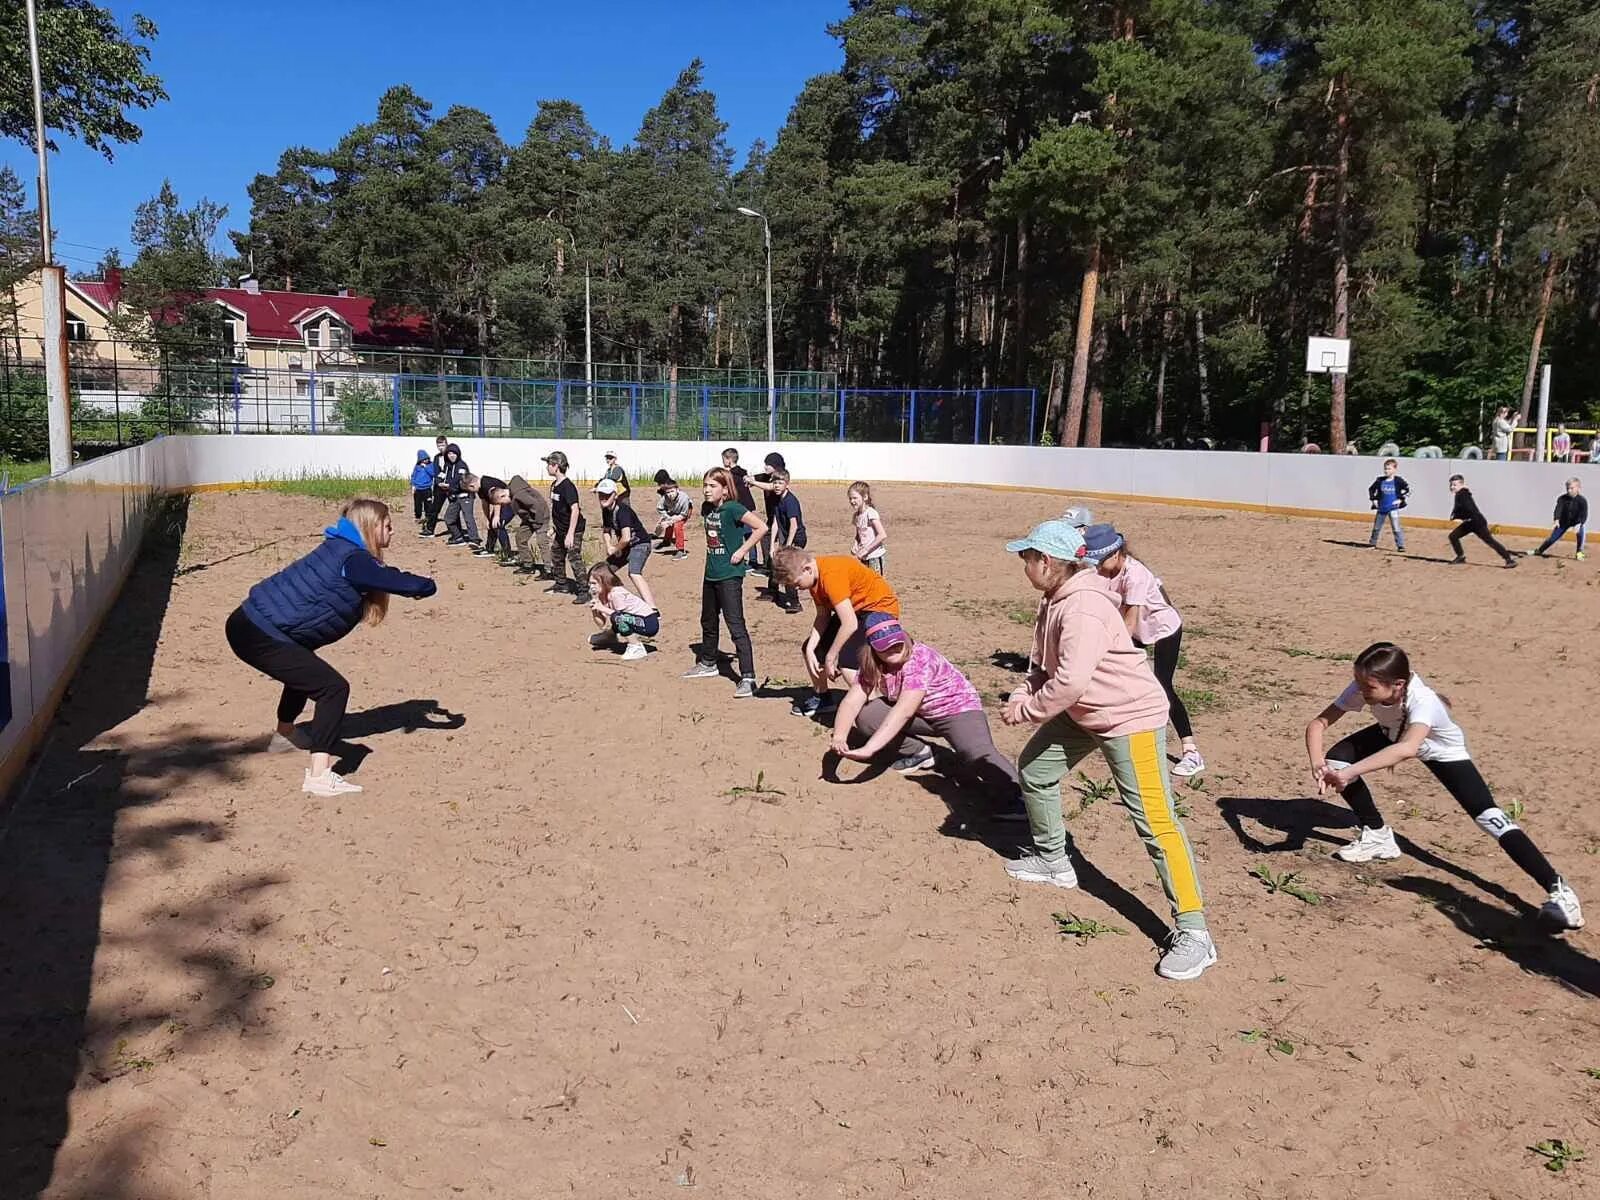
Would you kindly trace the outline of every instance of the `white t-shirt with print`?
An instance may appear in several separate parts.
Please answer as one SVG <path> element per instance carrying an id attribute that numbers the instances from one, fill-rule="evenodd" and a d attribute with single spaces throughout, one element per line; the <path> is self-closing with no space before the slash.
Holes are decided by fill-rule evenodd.
<path id="1" fill-rule="evenodd" d="M 1412 674 L 1400 704 L 1370 706 L 1373 716 L 1392 744 L 1397 742 L 1411 724 L 1423 724 L 1429 727 L 1429 733 L 1422 743 L 1418 755 L 1421 761 L 1442 762 L 1468 761 L 1471 757 L 1466 745 L 1464 733 L 1441 698 L 1417 674 Z M 1346 712 L 1358 712 L 1367 706 L 1356 683 L 1352 682 L 1336 700 L 1337 707 Z"/>
<path id="2" fill-rule="evenodd" d="M 853 515 L 855 537 L 854 554 L 859 558 L 863 549 L 872 542 L 874 536 L 873 523 L 882 520 L 878 512 L 873 506 L 864 506 L 861 511 Z M 872 552 L 871 558 L 875 559 L 886 556 L 886 537 Z"/>

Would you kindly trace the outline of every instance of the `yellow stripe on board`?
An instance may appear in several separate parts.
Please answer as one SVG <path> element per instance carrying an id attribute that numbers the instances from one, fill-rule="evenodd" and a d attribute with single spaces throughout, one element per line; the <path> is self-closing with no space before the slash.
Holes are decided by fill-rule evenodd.
<path id="1" fill-rule="evenodd" d="M 1179 833 L 1172 807 L 1161 762 L 1156 732 L 1139 732 L 1129 736 L 1130 756 L 1147 822 L 1153 835 L 1163 851 L 1174 892 L 1177 913 L 1200 912 L 1203 907 L 1194 860 L 1185 838 Z"/>

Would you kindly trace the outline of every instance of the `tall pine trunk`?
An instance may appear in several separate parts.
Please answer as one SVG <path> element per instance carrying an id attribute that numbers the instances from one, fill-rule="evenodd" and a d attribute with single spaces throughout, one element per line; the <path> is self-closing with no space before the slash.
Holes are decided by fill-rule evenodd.
<path id="1" fill-rule="evenodd" d="M 1170 293 L 1163 307 L 1161 320 L 1159 364 L 1155 389 L 1155 405 L 1152 432 L 1153 438 L 1159 439 L 1163 432 L 1165 413 L 1165 398 L 1167 371 L 1169 358 L 1173 318 Z"/>
<path id="2" fill-rule="evenodd" d="M 1051 360 L 1051 369 L 1047 395 L 1047 403 L 1041 431 L 1048 432 L 1056 429 L 1056 423 L 1062 402 L 1063 384 L 1066 374 L 1066 362 L 1057 354 Z"/>
<path id="3" fill-rule="evenodd" d="M 1011 385 L 1022 386 L 1027 377 L 1028 292 L 1027 287 L 1029 264 L 1029 242 L 1030 228 L 1026 217 L 1019 217 L 1016 228 L 1016 266 L 1014 282 L 1014 337 L 1015 361 Z"/>
<path id="4" fill-rule="evenodd" d="M 1336 127 L 1335 223 L 1336 239 L 1333 287 L 1333 337 L 1343 339 L 1349 336 L 1350 215 L 1349 210 L 1349 182 L 1351 147 L 1351 133 L 1347 81 L 1342 74 L 1334 85 L 1338 111 Z M 1347 437 L 1346 418 L 1346 373 L 1335 373 L 1331 376 L 1332 396 L 1330 408 L 1330 453 L 1344 453 Z"/>
<path id="5" fill-rule="evenodd" d="M 1549 252 L 1541 288 L 1536 320 L 1531 341 L 1530 353 L 1519 411 L 1518 425 L 1526 425 L 1529 419 L 1534 386 L 1539 367 L 1543 341 L 1557 277 L 1561 267 L 1561 257 L 1553 245 Z M 1567 222 L 1564 216 L 1558 220 L 1555 232 L 1555 239 L 1558 243 L 1565 232 Z"/>
<path id="6" fill-rule="evenodd" d="M 1101 250 L 1100 243 L 1097 238 L 1090 248 L 1082 276 L 1070 385 L 1066 400 L 1065 418 L 1059 443 L 1064 446 L 1078 446 L 1083 419 L 1092 345 L 1096 303 L 1099 285 Z"/>
<path id="7" fill-rule="evenodd" d="M 1104 362 L 1107 351 L 1108 334 L 1104 322 L 1097 325 L 1093 337 L 1091 359 L 1091 381 L 1088 400 L 1086 428 L 1084 446 L 1097 448 L 1102 444 L 1103 422 L 1103 392 Z"/>
<path id="8" fill-rule="evenodd" d="M 1198 395 L 1201 413 L 1202 436 L 1212 436 L 1212 412 L 1209 388 L 1209 375 L 1206 354 L 1206 335 L 1203 309 L 1197 305 L 1195 312 L 1195 342 Z"/>

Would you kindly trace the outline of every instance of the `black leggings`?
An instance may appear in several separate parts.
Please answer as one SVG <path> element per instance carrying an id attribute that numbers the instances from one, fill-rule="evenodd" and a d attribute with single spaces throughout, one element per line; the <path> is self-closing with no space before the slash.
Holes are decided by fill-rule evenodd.
<path id="1" fill-rule="evenodd" d="M 309 750 L 314 753 L 331 753 L 337 741 L 349 698 L 349 683 L 343 676 L 309 650 L 295 643 L 280 641 L 263 632 L 240 607 L 231 612 L 225 626 L 225 634 L 230 647 L 239 659 L 284 685 L 276 713 L 279 723 L 292 723 L 301 715 L 308 700 L 315 700 L 316 707 L 309 729 Z"/>
<path id="2" fill-rule="evenodd" d="M 1153 649 L 1153 665 L 1156 676 L 1166 694 L 1169 702 L 1171 722 L 1181 739 L 1190 739 L 1194 735 L 1187 707 L 1175 689 L 1173 681 L 1181 651 L 1182 631 L 1181 626 L 1177 631 L 1155 643 Z"/>
<path id="3" fill-rule="evenodd" d="M 735 649 L 742 678 L 754 677 L 752 644 L 745 623 L 743 608 L 743 578 L 703 581 L 701 618 L 702 634 L 700 662 L 715 662 L 719 657 L 720 619 L 726 621 Z"/>
<path id="4" fill-rule="evenodd" d="M 421 523 L 429 513 L 431 489 L 413 489 L 413 497 L 414 519 Z"/>
<path id="5" fill-rule="evenodd" d="M 1559 876 L 1525 832 L 1497 809 L 1487 784 L 1471 759 L 1446 762 L 1427 761 L 1423 763 L 1468 814 L 1487 832 L 1494 836 L 1508 856 L 1545 890 L 1553 888 Z M 1388 747 L 1392 743 L 1381 727 L 1373 726 L 1343 739 L 1326 752 L 1326 761 L 1354 764 Z M 1356 779 L 1341 794 L 1365 828 L 1378 829 L 1385 825 L 1364 779 Z"/>
<path id="6" fill-rule="evenodd" d="M 1487 521 L 1481 516 L 1475 519 L 1461 522 L 1447 537 L 1457 558 L 1465 557 L 1461 542 L 1467 534 L 1472 534 L 1479 538 L 1504 560 L 1511 562 L 1512 556 L 1509 551 L 1491 535 Z"/>

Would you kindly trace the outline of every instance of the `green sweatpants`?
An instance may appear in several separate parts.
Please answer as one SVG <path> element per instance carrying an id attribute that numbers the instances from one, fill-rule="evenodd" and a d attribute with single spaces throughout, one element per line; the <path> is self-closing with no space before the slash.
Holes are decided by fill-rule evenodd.
<path id="1" fill-rule="evenodd" d="M 1106 738 L 1085 731 L 1064 714 L 1042 725 L 1029 741 L 1018 760 L 1024 800 L 1037 854 L 1053 860 L 1065 852 L 1066 834 L 1060 799 L 1060 780 L 1084 758 L 1098 749 L 1110 768 L 1122 803 L 1128 810 L 1155 868 L 1179 929 L 1204 930 L 1206 925 L 1194 856 L 1184 830 L 1175 813 L 1169 786 L 1164 729 Z"/>

